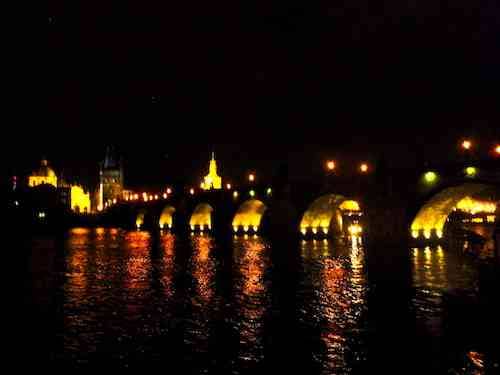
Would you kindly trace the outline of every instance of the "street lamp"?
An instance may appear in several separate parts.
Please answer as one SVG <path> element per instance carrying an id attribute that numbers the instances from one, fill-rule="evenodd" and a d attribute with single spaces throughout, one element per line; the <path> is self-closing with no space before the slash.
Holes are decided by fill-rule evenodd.
<path id="1" fill-rule="evenodd" d="M 462 142 L 461 147 L 465 150 L 470 150 L 472 147 L 472 142 L 469 140 L 467 139 Z"/>
<path id="2" fill-rule="evenodd" d="M 329 171 L 333 171 L 335 169 L 336 165 L 334 161 L 332 160 L 328 161 L 327 160 L 326 166 Z"/>
<path id="3" fill-rule="evenodd" d="M 363 163 L 360 165 L 360 169 L 361 173 L 367 173 L 369 169 L 369 168 L 367 163 Z"/>
<path id="4" fill-rule="evenodd" d="M 255 175 L 252 173 L 251 172 L 248 176 L 248 180 L 251 182 L 254 182 L 255 180 Z"/>

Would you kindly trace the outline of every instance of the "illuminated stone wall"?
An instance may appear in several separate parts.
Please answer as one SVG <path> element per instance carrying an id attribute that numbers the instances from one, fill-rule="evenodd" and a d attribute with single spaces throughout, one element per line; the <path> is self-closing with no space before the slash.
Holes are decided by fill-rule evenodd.
<path id="1" fill-rule="evenodd" d="M 260 201 L 255 199 L 251 199 L 243 203 L 239 208 L 234 218 L 232 223 L 233 229 L 236 233 L 239 230 L 246 232 L 251 229 L 255 232 L 257 232 L 260 226 L 261 220 L 264 213 L 267 208 L 264 203 Z"/>
<path id="2" fill-rule="evenodd" d="M 74 212 L 83 213 L 89 213 L 91 210 L 91 206 L 90 193 L 84 191 L 82 187 L 75 185 L 71 185 L 71 208 Z"/>

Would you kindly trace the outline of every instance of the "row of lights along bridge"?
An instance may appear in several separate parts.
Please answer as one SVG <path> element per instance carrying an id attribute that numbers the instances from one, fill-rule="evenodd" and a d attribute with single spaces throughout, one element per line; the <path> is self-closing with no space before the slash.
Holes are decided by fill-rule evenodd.
<path id="1" fill-rule="evenodd" d="M 161 199 L 161 198 L 166 199 L 172 194 L 172 188 L 168 187 L 164 193 L 160 194 L 149 194 L 145 192 L 141 194 L 135 193 L 125 197 L 125 201 L 151 201 Z M 463 151 L 465 155 L 469 155 L 477 148 L 475 143 L 470 139 L 464 139 L 459 144 L 459 148 Z M 367 174 L 371 172 L 372 168 L 367 162 L 361 162 L 357 168 L 357 171 L 362 174 Z M 334 160 L 327 160 L 325 163 L 326 170 L 330 173 L 335 172 L 338 168 L 338 163 Z M 438 176 L 435 171 L 429 171 L 424 174 L 424 180 L 428 183 L 434 183 Z M 500 157 L 500 144 L 494 144 L 491 153 L 493 156 Z M 252 184 L 256 182 L 256 173 L 249 173 L 247 177 L 248 182 Z M 474 175 L 476 171 L 474 167 L 468 167 L 466 170 L 466 174 L 470 177 Z M 196 195 L 197 190 L 192 187 L 187 190 L 190 195 Z M 230 182 L 225 185 L 226 190 L 233 190 L 233 186 Z M 233 197 L 236 198 L 239 196 L 239 192 L 234 189 L 233 193 Z M 251 197 L 255 196 L 255 191 L 251 189 L 249 193 Z M 271 193 L 271 188 L 268 188 L 266 192 L 269 196 Z"/>

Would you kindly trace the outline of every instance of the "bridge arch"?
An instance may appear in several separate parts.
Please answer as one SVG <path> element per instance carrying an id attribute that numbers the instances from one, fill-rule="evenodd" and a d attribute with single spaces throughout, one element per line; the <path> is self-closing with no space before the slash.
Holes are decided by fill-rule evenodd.
<path id="1" fill-rule="evenodd" d="M 499 194 L 498 188 L 491 185 L 476 183 L 466 183 L 458 186 L 447 187 L 430 198 L 418 211 L 411 224 L 411 234 L 413 238 L 423 238 L 427 239 L 436 238 L 442 238 L 446 222 L 451 213 L 457 209 L 463 209 L 467 206 L 478 205 L 478 210 L 490 210 L 493 214 L 496 210 L 496 205 L 498 204 Z"/>
<path id="2" fill-rule="evenodd" d="M 194 209 L 189 221 L 189 223 L 191 230 L 198 230 L 202 231 L 206 229 L 207 230 L 212 230 L 212 214 L 214 210 L 210 204 L 206 203 L 199 203 Z"/>
<path id="3" fill-rule="evenodd" d="M 343 216 L 343 212 L 348 211 L 359 213 L 360 209 L 359 203 L 356 201 L 348 199 L 342 195 L 332 194 L 327 194 L 316 199 L 308 208 L 302 217 L 300 224 L 300 230 L 303 235 L 310 233 L 315 234 L 322 233 L 326 235 L 330 232 L 340 233 L 344 232 L 345 228 Z"/>
<path id="4" fill-rule="evenodd" d="M 175 207 L 174 207 L 170 205 L 166 205 L 161 212 L 158 224 L 159 224 L 160 229 L 172 229 L 173 225 L 173 216 L 176 210 Z"/>
<path id="5" fill-rule="evenodd" d="M 135 224 L 137 229 L 139 230 L 144 227 L 146 214 L 146 210 L 142 209 L 138 211 L 135 220 Z"/>
<path id="6" fill-rule="evenodd" d="M 251 231 L 256 232 L 258 231 L 261 224 L 262 217 L 267 209 L 267 207 L 262 201 L 255 199 L 251 199 L 242 203 L 237 210 L 232 222 L 233 231 L 236 232 L 240 231 L 245 232 Z"/>

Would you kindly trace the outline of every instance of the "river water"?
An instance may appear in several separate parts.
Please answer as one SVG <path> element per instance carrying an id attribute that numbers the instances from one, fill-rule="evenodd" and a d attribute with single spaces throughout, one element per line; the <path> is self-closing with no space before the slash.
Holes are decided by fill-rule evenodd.
<path id="1" fill-rule="evenodd" d="M 486 373 L 487 369 L 497 369 L 497 359 L 489 354 L 490 340 L 482 340 L 490 326 L 473 323 L 485 308 L 478 300 L 478 267 L 473 261 L 443 247 L 406 249 L 409 274 L 403 273 L 384 284 L 367 265 L 368 251 L 358 239 L 347 241 L 317 240 L 271 246 L 266 240 L 256 236 L 237 237 L 219 241 L 207 235 L 177 236 L 168 232 L 158 237 L 146 232 L 104 228 L 75 228 L 62 238 L 36 238 L 29 241 L 28 276 L 25 281 L 26 295 L 27 346 L 34 359 L 55 369 L 103 370 L 163 368 L 167 373 L 192 373 L 235 374 L 264 372 L 317 374 L 386 373 Z"/>

